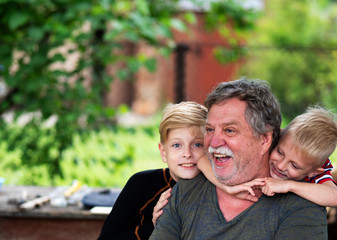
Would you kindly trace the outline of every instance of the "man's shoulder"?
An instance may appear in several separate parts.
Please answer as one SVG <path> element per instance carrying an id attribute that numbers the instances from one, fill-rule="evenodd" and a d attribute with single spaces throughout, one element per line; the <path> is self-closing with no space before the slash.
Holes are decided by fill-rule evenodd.
<path id="1" fill-rule="evenodd" d="M 306 204 L 314 206 L 318 206 L 318 207 L 320 206 L 310 201 L 295 194 L 291 192 L 287 192 L 289 193 L 285 193 L 275 194 L 274 200 L 275 199 L 276 199 L 281 202 L 285 204 Z"/>
<path id="2" fill-rule="evenodd" d="M 201 173 L 198 174 L 198 175 L 191 179 L 180 179 L 179 182 L 180 186 L 183 187 L 187 187 L 192 185 L 193 186 L 206 183 L 209 182 L 205 176 Z"/>
<path id="3" fill-rule="evenodd" d="M 299 210 L 300 209 L 306 209 L 309 211 L 307 212 L 318 214 L 324 217 L 325 217 L 326 213 L 326 208 L 322 206 L 316 204 L 293 193 L 289 192 L 290 193 L 279 194 L 275 194 L 275 196 L 271 197 L 265 197 L 266 201 L 269 201 L 269 204 L 278 207 L 281 211 L 282 212 L 286 214 L 291 214 L 291 212 L 294 212 Z"/>
<path id="4" fill-rule="evenodd" d="M 204 190 L 212 185 L 202 173 L 200 173 L 195 177 L 191 179 L 180 179 L 178 183 L 176 184 L 175 189 L 174 189 L 179 196 L 191 195 L 198 194 L 203 190 Z"/>

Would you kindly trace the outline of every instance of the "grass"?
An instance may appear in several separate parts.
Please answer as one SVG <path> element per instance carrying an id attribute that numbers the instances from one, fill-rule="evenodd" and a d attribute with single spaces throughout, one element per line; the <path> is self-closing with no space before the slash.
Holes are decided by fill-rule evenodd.
<path id="1" fill-rule="evenodd" d="M 75 140 L 74 146 L 65 153 L 63 165 L 64 179 L 60 180 L 59 184 L 65 181 L 68 182 L 75 178 L 85 183 L 95 186 L 105 186 L 120 187 L 124 186 L 126 182 L 134 173 L 145 170 L 157 168 L 162 168 L 168 166 L 161 161 L 161 159 L 158 148 L 159 134 L 155 127 L 133 127 L 135 128 L 118 130 L 118 132 L 104 130 L 92 133 L 89 138 L 84 141 L 80 139 Z M 74 159 L 77 160 L 74 167 Z M 132 159 L 129 158 L 129 153 L 132 157 Z"/>
<path id="2" fill-rule="evenodd" d="M 92 131 L 87 138 L 83 138 L 79 135 L 74 136 L 74 145 L 62 154 L 61 167 L 63 173 L 63 177 L 55 177 L 53 184 L 48 176 L 48 166 L 44 165 L 32 165 L 28 167 L 24 167 L 21 162 L 22 152 L 19 148 L 8 150 L 6 141 L 0 141 L 0 177 L 5 178 L 5 185 L 33 185 L 48 186 L 52 185 L 61 186 L 69 185 L 75 178 L 83 184 L 94 187 L 123 187 L 128 179 L 135 173 L 141 171 L 149 169 L 167 167 L 161 160 L 158 148 L 159 136 L 158 129 L 159 121 L 157 116 L 149 125 L 132 127 L 105 128 L 97 131 Z"/>

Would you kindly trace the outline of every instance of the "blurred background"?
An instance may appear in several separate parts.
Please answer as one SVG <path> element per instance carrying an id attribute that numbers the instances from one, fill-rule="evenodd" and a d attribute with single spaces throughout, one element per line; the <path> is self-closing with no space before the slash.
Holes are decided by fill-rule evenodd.
<path id="1" fill-rule="evenodd" d="M 206 96 L 219 82 L 232 80 L 245 76 L 268 81 L 281 104 L 284 128 L 296 115 L 303 113 L 308 106 L 319 104 L 336 113 L 337 93 L 337 0 L 246 0 L 242 1 L 228 0 L 179 0 L 44 0 L 0 0 L 0 177 L 4 178 L 7 185 L 32 185 L 47 186 L 68 185 L 74 178 L 89 186 L 106 187 L 123 187 L 129 177 L 134 173 L 145 169 L 166 167 L 161 160 L 158 149 L 159 136 L 158 129 L 162 109 L 166 104 L 189 100 L 202 103 Z M 336 151 L 331 157 L 333 164 L 337 164 Z"/>

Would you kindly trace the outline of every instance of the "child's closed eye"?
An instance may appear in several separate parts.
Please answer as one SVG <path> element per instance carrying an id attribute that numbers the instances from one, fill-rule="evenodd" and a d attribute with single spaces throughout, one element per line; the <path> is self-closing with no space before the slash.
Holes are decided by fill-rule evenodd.
<path id="1" fill-rule="evenodd" d="M 291 163 L 292 165 L 295 169 L 299 169 L 299 168 L 295 163 Z"/>

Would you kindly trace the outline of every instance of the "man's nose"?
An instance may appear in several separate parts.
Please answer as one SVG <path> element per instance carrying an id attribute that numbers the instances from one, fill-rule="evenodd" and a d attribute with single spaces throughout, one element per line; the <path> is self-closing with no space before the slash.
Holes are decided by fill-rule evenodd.
<path id="1" fill-rule="evenodd" d="M 225 140 L 221 133 L 218 131 L 214 131 L 214 133 L 210 140 L 210 146 L 214 148 L 216 148 L 224 145 L 225 144 Z"/>

